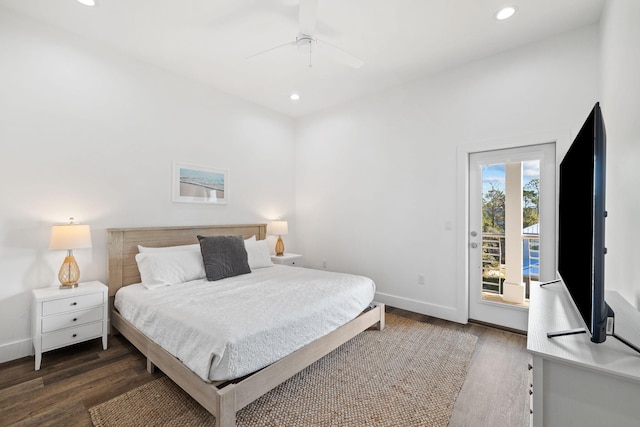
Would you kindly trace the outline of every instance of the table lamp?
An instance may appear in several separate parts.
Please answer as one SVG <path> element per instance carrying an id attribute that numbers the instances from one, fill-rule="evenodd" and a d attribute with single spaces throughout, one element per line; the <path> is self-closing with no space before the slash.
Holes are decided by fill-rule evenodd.
<path id="1" fill-rule="evenodd" d="M 67 250 L 68 252 L 59 271 L 58 277 L 61 284 L 60 289 L 69 289 L 77 287 L 80 276 L 80 271 L 72 251 L 75 249 L 92 248 L 90 229 L 89 225 L 85 225 L 75 224 L 72 217 L 67 225 L 52 225 L 49 250 Z"/>
<path id="2" fill-rule="evenodd" d="M 275 248 L 276 256 L 283 256 L 285 248 L 281 235 L 285 235 L 288 234 L 288 225 L 287 221 L 283 220 L 277 220 L 270 223 L 269 229 L 269 234 L 278 235 L 278 239 L 276 243 Z"/>

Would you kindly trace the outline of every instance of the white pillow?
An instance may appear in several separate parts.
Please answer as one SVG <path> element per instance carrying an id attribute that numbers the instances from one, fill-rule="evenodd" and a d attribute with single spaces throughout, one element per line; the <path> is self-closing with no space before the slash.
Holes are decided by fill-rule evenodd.
<path id="1" fill-rule="evenodd" d="M 161 247 L 146 247 L 138 245 L 138 251 L 141 253 L 153 253 L 171 251 L 171 252 L 175 251 L 194 250 L 200 252 L 200 247 L 199 242 L 195 244 L 175 246 Z"/>
<path id="2" fill-rule="evenodd" d="M 254 235 L 249 238 L 245 239 L 245 242 L 250 241 L 256 241 L 256 236 Z"/>
<path id="3" fill-rule="evenodd" d="M 141 277 L 142 284 L 148 289 L 153 289 L 159 287 L 173 285 L 206 277 L 203 260 L 200 251 L 185 250 L 173 251 L 163 251 L 143 253 L 136 254 L 135 257 Z"/>
<path id="4" fill-rule="evenodd" d="M 260 268 L 273 266 L 270 255 L 268 245 L 266 240 L 251 240 L 247 239 L 245 242 L 245 248 L 247 252 L 249 266 L 251 270 Z"/>

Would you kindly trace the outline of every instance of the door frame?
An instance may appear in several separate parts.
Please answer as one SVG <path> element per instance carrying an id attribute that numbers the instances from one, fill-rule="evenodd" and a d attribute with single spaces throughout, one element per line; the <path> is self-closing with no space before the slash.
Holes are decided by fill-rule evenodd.
<path id="1" fill-rule="evenodd" d="M 457 177 L 456 190 L 457 198 L 456 225 L 456 267 L 456 321 L 466 324 L 469 319 L 469 247 L 470 243 L 469 210 L 469 158 L 471 153 L 485 151 L 515 148 L 548 143 L 556 143 L 556 161 L 555 170 L 557 176 L 558 160 L 558 148 L 568 146 L 571 134 L 569 129 L 565 130 L 503 137 L 460 144 L 457 148 Z M 556 217 L 557 215 L 557 193 L 558 185 L 556 179 Z M 557 246 L 557 237 L 554 242 Z"/>

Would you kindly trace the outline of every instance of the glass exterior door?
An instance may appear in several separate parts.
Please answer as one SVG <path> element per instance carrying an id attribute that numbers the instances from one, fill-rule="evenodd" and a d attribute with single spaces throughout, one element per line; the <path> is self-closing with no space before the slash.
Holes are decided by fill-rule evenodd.
<path id="1" fill-rule="evenodd" d="M 555 273 L 555 144 L 538 145 L 470 154 L 469 247 L 469 318 L 526 331 L 529 287 L 540 281 L 542 276 L 553 278 Z"/>

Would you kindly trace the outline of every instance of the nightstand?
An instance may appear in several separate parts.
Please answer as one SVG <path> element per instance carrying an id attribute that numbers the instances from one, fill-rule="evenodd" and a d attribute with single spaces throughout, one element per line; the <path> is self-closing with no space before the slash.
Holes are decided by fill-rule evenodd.
<path id="1" fill-rule="evenodd" d="M 303 267 L 303 256 L 298 254 L 285 253 L 281 256 L 271 255 L 271 259 L 274 264 L 286 265 L 288 266 Z"/>
<path id="2" fill-rule="evenodd" d="M 71 289 L 60 289 L 56 287 L 44 288 L 33 290 L 32 331 L 33 346 L 35 351 L 35 370 L 39 370 L 42 358 L 42 353 L 48 351 L 96 338 L 102 338 L 103 349 L 107 350 L 108 318 L 108 287 L 102 283 L 97 281 L 79 283 L 78 287 Z"/>

